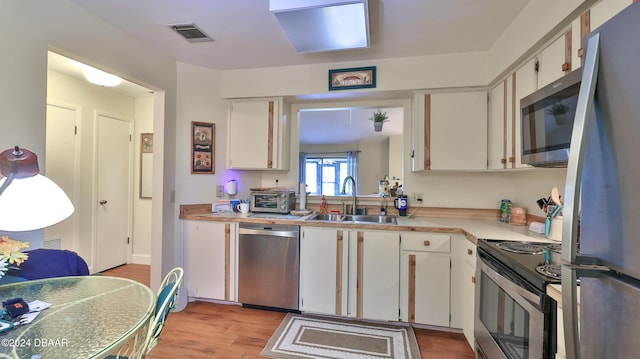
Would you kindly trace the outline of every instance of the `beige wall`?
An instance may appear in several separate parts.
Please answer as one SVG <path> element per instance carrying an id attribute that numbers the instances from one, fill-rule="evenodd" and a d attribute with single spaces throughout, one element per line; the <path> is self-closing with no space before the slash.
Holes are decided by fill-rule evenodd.
<path id="1" fill-rule="evenodd" d="M 150 264 L 151 258 L 151 239 L 152 217 L 152 209 L 153 199 L 140 198 L 140 181 L 141 133 L 153 133 L 153 108 L 154 104 L 153 97 L 144 97 L 135 99 L 135 124 L 134 145 L 135 161 L 134 159 L 133 204 L 133 235 L 132 262 L 140 264 Z"/>
<path id="2" fill-rule="evenodd" d="M 170 203 L 170 193 L 175 187 L 175 140 L 176 64 L 174 60 L 142 43 L 66 0 L 49 1 L 29 0 L 18 1 L 0 0 L 0 31 L 3 35 L 2 46 L 4 56 L 0 58 L 0 132 L 0 148 L 8 148 L 17 143 L 39 154 L 45 153 L 45 125 L 47 78 L 47 51 L 52 48 L 90 64 L 95 65 L 157 90 L 156 95 L 163 99 L 161 111 L 155 111 L 155 116 L 163 116 L 154 120 L 154 132 L 162 150 L 156 154 L 154 168 L 159 179 L 154 191 L 154 224 L 152 230 L 152 286 L 158 286 L 163 273 L 167 272 L 176 261 L 176 248 L 174 244 L 174 231 L 176 214 L 174 204 Z M 33 240 L 42 242 L 42 231 L 32 235 Z M 39 156 L 40 167 L 44 169 L 44 156 Z M 19 36 L 13 36 L 19 28 Z M 29 26 L 24 27 L 27 18 Z"/>

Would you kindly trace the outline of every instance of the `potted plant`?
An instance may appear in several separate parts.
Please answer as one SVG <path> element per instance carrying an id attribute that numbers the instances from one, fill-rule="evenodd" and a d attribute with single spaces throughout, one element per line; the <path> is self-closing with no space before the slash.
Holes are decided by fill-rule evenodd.
<path id="1" fill-rule="evenodd" d="M 382 131 L 382 127 L 384 122 L 388 122 L 388 116 L 386 112 L 382 112 L 378 109 L 377 111 L 372 114 L 374 115 L 370 118 L 374 123 L 374 128 L 375 132 L 380 132 Z"/>
<path id="2" fill-rule="evenodd" d="M 556 124 L 560 125 L 565 124 L 567 123 L 567 119 L 566 115 L 570 108 L 569 106 L 564 104 L 560 101 L 558 101 L 558 102 L 552 105 L 546 112 L 549 114 L 553 115 L 555 120 Z"/>

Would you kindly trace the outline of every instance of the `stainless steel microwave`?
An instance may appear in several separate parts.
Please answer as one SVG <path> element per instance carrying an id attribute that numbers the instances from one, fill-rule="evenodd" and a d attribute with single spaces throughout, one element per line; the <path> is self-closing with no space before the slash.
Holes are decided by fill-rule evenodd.
<path id="1" fill-rule="evenodd" d="M 286 214 L 295 209 L 296 198 L 294 190 L 277 190 L 251 191 L 251 201 L 250 208 L 251 212 L 258 212 L 279 213 Z"/>
<path id="2" fill-rule="evenodd" d="M 521 113 L 521 135 L 522 163 L 537 167 L 566 167 L 569 155 L 569 151 L 575 114 L 582 74 L 580 68 L 564 76 L 560 79 L 521 99 L 520 103 Z"/>

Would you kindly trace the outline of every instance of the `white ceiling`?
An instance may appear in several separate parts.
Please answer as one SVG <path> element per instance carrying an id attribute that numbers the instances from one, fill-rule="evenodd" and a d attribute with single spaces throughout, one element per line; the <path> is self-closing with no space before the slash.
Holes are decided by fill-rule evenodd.
<path id="1" fill-rule="evenodd" d="M 108 0 L 70 0 L 74 3 L 180 62 L 222 70 L 367 60 L 479 51 L 486 51 L 530 0 L 369 0 L 369 15 L 371 47 L 363 49 L 305 54 L 296 53 L 269 9 L 269 0 Z M 166 25 L 182 23 L 194 23 L 209 36 L 213 38 L 215 42 L 189 43 Z"/>
<path id="2" fill-rule="evenodd" d="M 370 48 L 319 53 L 296 54 L 274 17 L 269 11 L 269 0 L 237 0 L 233 1 L 195 0 L 70 0 L 76 4 L 132 36 L 181 62 L 218 70 L 224 70 L 369 60 L 479 51 L 487 51 L 506 28 L 530 0 L 369 0 Z M 373 133 L 373 123 L 368 120 L 374 108 L 311 112 L 303 116 L 309 120 L 301 130 L 301 143 L 351 143 L 379 141 L 387 136 L 402 133 L 402 109 L 381 109 L 389 113 L 391 121 L 384 124 L 383 133 Z M 190 43 L 167 26 L 181 23 L 194 23 L 215 41 L 211 42 Z M 49 68 L 82 79 L 80 65 L 50 52 Z M 125 81 L 113 90 L 133 97 L 148 96 L 150 92 L 147 88 Z M 306 133 L 314 134 L 315 139 L 306 137 Z M 361 138 L 359 134 L 367 134 L 369 138 Z"/>

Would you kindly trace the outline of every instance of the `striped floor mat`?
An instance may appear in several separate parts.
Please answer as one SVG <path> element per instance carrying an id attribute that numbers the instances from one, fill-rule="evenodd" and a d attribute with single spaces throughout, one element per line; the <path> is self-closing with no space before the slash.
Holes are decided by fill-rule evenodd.
<path id="1" fill-rule="evenodd" d="M 420 355 L 413 330 L 410 326 L 404 326 L 356 321 L 345 319 L 309 316 L 289 313 L 272 336 L 260 355 L 267 358 L 284 359 L 296 359 L 300 358 L 317 359 L 420 359 Z"/>

